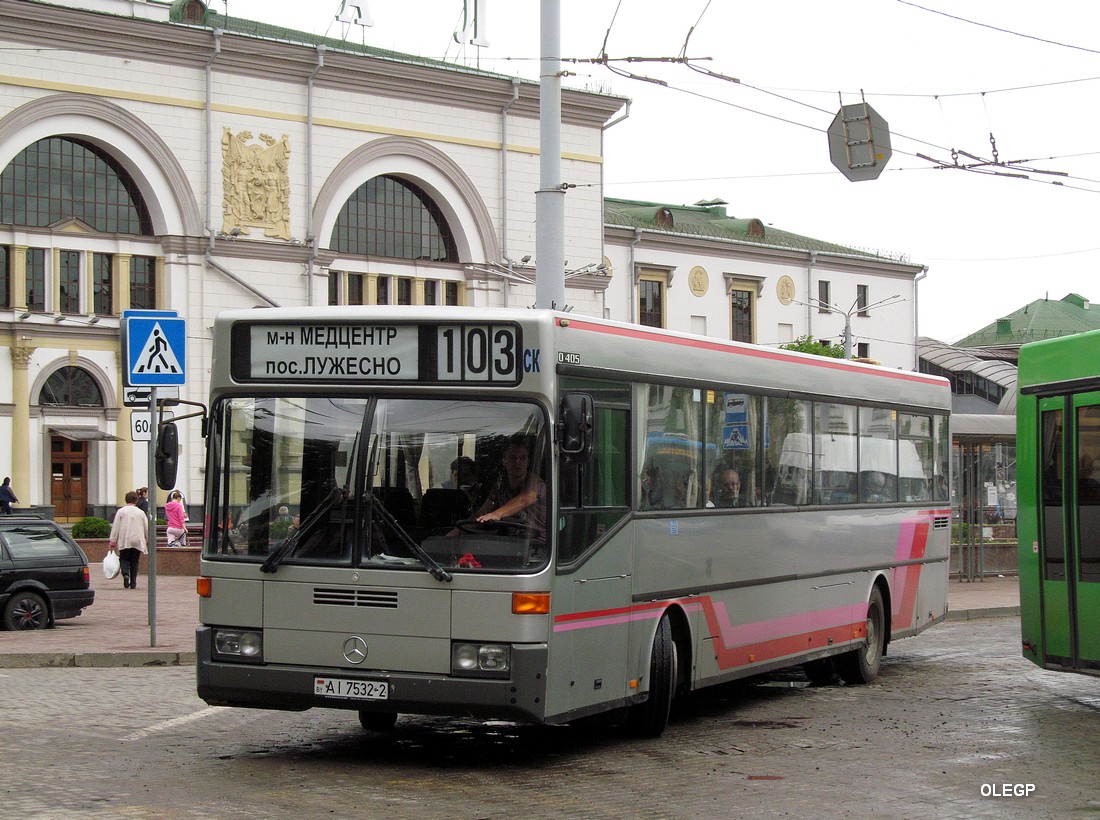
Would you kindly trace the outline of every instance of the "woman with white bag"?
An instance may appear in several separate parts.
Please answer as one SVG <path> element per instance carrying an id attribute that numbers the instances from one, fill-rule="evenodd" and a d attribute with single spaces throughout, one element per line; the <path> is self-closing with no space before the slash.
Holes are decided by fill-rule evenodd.
<path id="1" fill-rule="evenodd" d="M 126 506 L 121 507 L 115 514 L 109 539 L 109 549 L 118 551 L 125 588 L 136 589 L 139 563 L 141 554 L 147 553 L 147 536 L 149 520 L 145 513 L 136 506 L 138 498 L 136 491 L 128 491 L 125 497 Z"/>

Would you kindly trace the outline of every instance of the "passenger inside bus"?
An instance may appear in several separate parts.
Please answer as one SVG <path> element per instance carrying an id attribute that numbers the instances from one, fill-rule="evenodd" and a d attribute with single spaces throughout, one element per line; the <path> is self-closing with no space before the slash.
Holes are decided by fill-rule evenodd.
<path id="1" fill-rule="evenodd" d="M 741 483 L 739 474 L 735 469 L 727 465 L 720 465 L 714 474 L 712 482 L 711 495 L 712 506 L 720 508 L 728 508 L 741 506 Z"/>
<path id="2" fill-rule="evenodd" d="M 469 456 L 459 456 L 450 463 L 451 479 L 442 483 L 442 489 L 462 489 L 472 501 L 477 497 L 478 484 L 476 464 Z"/>
<path id="3" fill-rule="evenodd" d="M 896 493 L 884 473 L 876 470 L 864 471 L 861 475 L 861 500 L 867 502 L 881 502 L 894 501 Z"/>
<path id="4" fill-rule="evenodd" d="M 643 469 L 640 481 L 641 487 L 640 508 L 644 510 L 664 509 L 664 490 L 659 468 L 653 463 Z"/>

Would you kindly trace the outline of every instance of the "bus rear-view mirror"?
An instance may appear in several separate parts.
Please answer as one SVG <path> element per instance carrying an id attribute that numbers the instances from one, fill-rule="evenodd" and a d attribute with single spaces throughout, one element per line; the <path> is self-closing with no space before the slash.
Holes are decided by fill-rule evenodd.
<path id="1" fill-rule="evenodd" d="M 561 451 L 571 462 L 586 461 L 593 447 L 594 430 L 593 419 L 593 400 L 590 395 L 582 393 L 567 393 L 561 400 L 559 415 L 559 438 Z"/>

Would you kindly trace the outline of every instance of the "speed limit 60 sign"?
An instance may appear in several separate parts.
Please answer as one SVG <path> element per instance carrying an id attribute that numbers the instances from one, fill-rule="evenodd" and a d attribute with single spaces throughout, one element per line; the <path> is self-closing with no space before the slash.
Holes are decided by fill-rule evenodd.
<path id="1" fill-rule="evenodd" d="M 151 431 L 152 425 L 150 413 L 146 412 L 131 412 L 131 440 L 136 442 L 141 441 L 152 441 Z M 172 414 L 168 413 L 162 414 L 162 420 L 167 421 L 172 418 Z"/>

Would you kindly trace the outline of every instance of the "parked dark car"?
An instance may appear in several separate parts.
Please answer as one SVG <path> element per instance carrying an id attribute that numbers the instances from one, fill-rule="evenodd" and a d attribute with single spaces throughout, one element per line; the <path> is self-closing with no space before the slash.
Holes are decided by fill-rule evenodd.
<path id="1" fill-rule="evenodd" d="M 75 617 L 93 602 L 95 593 L 90 588 L 89 566 L 86 556 L 69 534 L 51 520 L 19 516 L 0 516 L 0 621 L 6 630 L 29 630 L 52 626 L 56 620 Z"/>

